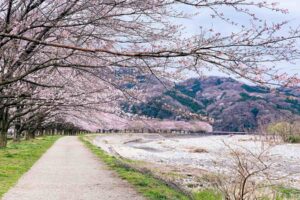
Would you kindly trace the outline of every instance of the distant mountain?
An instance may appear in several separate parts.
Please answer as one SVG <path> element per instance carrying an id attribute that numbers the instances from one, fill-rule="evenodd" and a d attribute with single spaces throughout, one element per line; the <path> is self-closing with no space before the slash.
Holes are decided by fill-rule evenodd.
<path id="1" fill-rule="evenodd" d="M 134 88 L 140 91 L 141 97 L 143 97 L 143 102 L 138 102 L 134 103 L 125 101 L 121 103 L 122 110 L 127 113 L 154 118 L 177 120 L 189 120 L 202 119 L 212 120 L 214 130 L 231 131 L 237 131 L 254 130 L 263 125 L 289 117 L 298 116 L 300 113 L 300 88 L 279 88 L 272 90 L 259 86 L 248 85 L 237 81 L 231 78 L 218 77 L 194 78 L 175 84 L 165 80 L 159 81 L 155 76 L 149 75 L 136 77 L 136 81 L 124 84 L 124 87 Z"/>

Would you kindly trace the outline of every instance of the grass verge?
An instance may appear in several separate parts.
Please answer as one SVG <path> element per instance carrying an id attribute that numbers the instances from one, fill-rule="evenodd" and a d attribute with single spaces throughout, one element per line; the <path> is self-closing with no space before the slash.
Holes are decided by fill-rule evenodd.
<path id="1" fill-rule="evenodd" d="M 80 139 L 88 148 L 108 166 L 117 172 L 121 178 L 126 180 L 136 188 L 138 192 L 144 195 L 147 199 L 154 200 L 187 200 L 191 198 L 170 187 L 161 181 L 155 178 L 149 174 L 145 174 L 137 171 L 131 168 L 126 167 L 120 163 L 120 159 L 113 156 L 109 155 L 101 149 L 95 146 L 81 136 Z M 221 200 L 221 196 L 213 191 L 211 190 L 205 190 L 197 192 L 193 195 L 192 199 L 197 200 Z M 126 162 L 135 162 L 130 160 L 126 160 Z"/>
<path id="2" fill-rule="evenodd" d="M 276 200 L 292 199 L 290 200 L 298 199 L 296 200 L 300 199 L 300 190 L 298 189 L 293 188 L 289 188 L 282 186 L 280 186 L 274 189 L 278 192 L 278 194 L 276 198 Z"/>
<path id="3" fill-rule="evenodd" d="M 28 171 L 31 167 L 43 154 L 60 136 L 49 136 L 47 137 L 43 137 L 39 138 L 29 141 L 24 141 L 17 143 L 9 142 L 7 148 L 0 149 L 0 200 L 4 193 L 5 193 L 13 186 L 24 173 Z"/>
<path id="4" fill-rule="evenodd" d="M 193 199 L 198 200 L 222 200 L 223 198 L 222 199 L 222 194 L 217 192 L 212 189 L 205 189 L 200 191 L 199 191 L 193 194 Z"/>

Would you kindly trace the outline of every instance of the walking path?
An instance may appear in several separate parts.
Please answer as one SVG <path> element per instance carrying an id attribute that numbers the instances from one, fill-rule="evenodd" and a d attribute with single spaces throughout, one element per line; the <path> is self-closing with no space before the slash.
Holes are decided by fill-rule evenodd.
<path id="1" fill-rule="evenodd" d="M 4 195 L 3 200 L 97 200 L 140 200 L 144 199 L 125 181 L 121 179 L 113 172 L 107 169 L 105 165 L 99 160 L 74 136 L 60 138 L 25 175 L 20 179 L 16 186 L 12 188 L 9 192 Z"/>

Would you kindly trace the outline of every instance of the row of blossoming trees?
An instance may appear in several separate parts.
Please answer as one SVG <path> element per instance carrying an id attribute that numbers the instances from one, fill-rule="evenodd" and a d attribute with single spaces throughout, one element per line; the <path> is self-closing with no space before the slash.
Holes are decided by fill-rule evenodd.
<path id="1" fill-rule="evenodd" d="M 277 73 L 270 63 L 295 60 L 299 54 L 297 47 L 297 40 L 299 36 L 299 30 L 292 28 L 286 31 L 287 22 L 274 23 L 266 21 L 255 15 L 255 11 L 261 9 L 284 13 L 288 11 L 278 8 L 276 4 L 263 1 L 238 0 L 80 0 L 0 0 L 0 147 L 5 147 L 7 143 L 7 132 L 12 126 L 20 136 L 25 130 L 29 135 L 59 119 L 66 119 L 72 115 L 79 115 L 89 109 L 98 109 L 105 112 L 114 112 L 115 102 L 118 98 L 125 98 L 134 99 L 134 91 L 125 89 L 119 86 L 126 80 L 115 78 L 114 68 L 134 68 L 141 73 L 154 74 L 158 79 L 163 77 L 175 79 L 183 72 L 191 71 L 195 73 L 200 73 L 204 67 L 209 68 L 213 67 L 224 72 L 233 74 L 261 84 L 297 84 L 298 77 Z M 203 13 L 208 13 L 212 19 L 217 18 L 230 26 L 234 26 L 232 33 L 224 33 L 211 29 L 211 24 L 200 24 L 199 31 L 193 36 L 181 35 L 182 28 L 176 19 L 189 18 Z M 246 17 L 249 21 L 244 24 L 238 23 L 233 19 L 227 17 L 223 10 L 227 10 Z"/>

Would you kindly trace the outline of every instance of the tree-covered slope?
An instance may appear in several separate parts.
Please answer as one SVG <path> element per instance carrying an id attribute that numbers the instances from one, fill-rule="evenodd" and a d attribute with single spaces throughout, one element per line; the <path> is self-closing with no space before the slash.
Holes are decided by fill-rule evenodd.
<path id="1" fill-rule="evenodd" d="M 168 87 L 158 87 L 161 83 L 153 81 L 149 82 L 145 80 L 141 83 L 136 83 L 136 87 L 141 87 L 142 84 L 150 84 L 151 91 L 147 91 L 147 99 L 143 102 L 123 102 L 122 107 L 123 111 L 134 114 L 153 118 L 181 120 L 194 120 L 197 115 L 213 119 L 213 125 L 215 130 L 232 131 L 238 131 L 253 130 L 271 122 L 289 117 L 300 115 L 300 93 L 297 88 L 279 88 L 272 90 L 259 86 L 248 85 L 237 81 L 231 78 L 215 77 L 206 77 L 208 78 L 190 79 L 174 84 L 168 83 Z M 146 79 L 151 80 L 151 76 Z"/>

